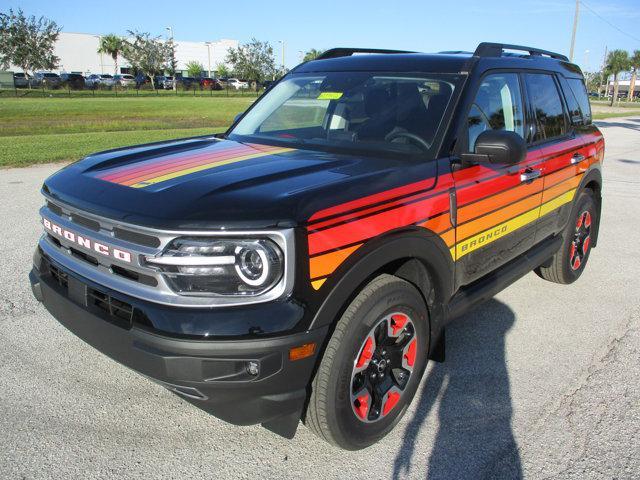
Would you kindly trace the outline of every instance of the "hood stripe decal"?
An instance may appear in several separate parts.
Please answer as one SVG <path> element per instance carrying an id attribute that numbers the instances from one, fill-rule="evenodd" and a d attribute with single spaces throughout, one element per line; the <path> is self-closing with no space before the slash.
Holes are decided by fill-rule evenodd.
<path id="1" fill-rule="evenodd" d="M 129 185 L 133 188 L 144 188 L 144 187 L 176 178 L 193 173 L 205 170 L 246 160 L 253 159 L 276 154 L 290 152 L 293 149 L 286 148 L 275 150 L 276 151 L 255 153 L 247 155 L 234 157 L 224 160 L 219 160 L 215 162 L 196 166 L 159 176 L 148 179 Z"/>
<path id="2" fill-rule="evenodd" d="M 219 147 L 212 151 L 193 154 L 180 154 L 172 158 L 155 159 L 114 168 L 98 174 L 97 178 L 114 183 L 135 188 L 141 188 L 197 172 L 246 160 L 288 152 L 294 149 L 288 148 L 249 144 L 235 144 L 225 145 L 226 142 L 220 142 Z"/>

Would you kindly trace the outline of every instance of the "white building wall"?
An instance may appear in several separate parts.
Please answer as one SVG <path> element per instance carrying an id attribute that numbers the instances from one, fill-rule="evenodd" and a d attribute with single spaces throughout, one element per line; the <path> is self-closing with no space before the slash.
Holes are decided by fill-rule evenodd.
<path id="1" fill-rule="evenodd" d="M 84 74 L 99 73 L 115 74 L 115 63 L 110 55 L 97 53 L 100 35 L 81 33 L 61 32 L 54 48 L 55 54 L 60 58 L 59 67 L 55 72 L 75 72 Z M 186 64 L 191 61 L 196 61 L 202 64 L 206 71 L 209 67 L 209 56 L 210 60 L 211 70 L 215 70 L 216 65 L 224 62 L 229 48 L 237 48 L 239 41 L 230 39 L 223 39 L 216 41 L 212 41 L 209 46 L 204 42 L 190 42 L 176 40 L 176 58 L 178 65 L 178 71 L 186 69 Z M 118 70 L 131 66 L 119 55 L 118 62 Z M 12 69 L 16 72 L 20 69 Z"/>
<path id="2" fill-rule="evenodd" d="M 195 61 L 199 63 L 203 66 L 205 71 L 208 70 L 215 71 L 218 63 L 224 63 L 229 49 L 238 47 L 238 40 L 223 39 L 215 42 L 211 42 L 209 46 L 204 42 L 175 41 L 176 45 L 176 58 L 178 63 L 177 70 L 186 70 L 187 64 L 191 61 Z"/>

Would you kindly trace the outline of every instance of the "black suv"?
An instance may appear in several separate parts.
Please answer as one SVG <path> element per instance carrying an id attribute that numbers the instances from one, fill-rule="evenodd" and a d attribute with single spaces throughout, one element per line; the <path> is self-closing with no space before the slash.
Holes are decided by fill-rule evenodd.
<path id="1" fill-rule="evenodd" d="M 259 423 L 282 436 L 292 437 L 301 419 L 323 439 L 348 450 L 374 444 L 394 427 L 412 400 L 428 360 L 444 361 L 446 324 L 531 271 L 555 283 L 571 283 L 580 276 L 597 241 L 601 204 L 603 137 L 593 124 L 582 73 L 562 55 L 527 47 L 483 43 L 472 53 L 427 54 L 378 50 L 334 49 L 292 70 L 235 121 L 226 133 L 97 152 L 48 178 L 41 189 L 47 201 L 41 212 L 44 232 L 36 250 L 30 277 L 34 293 L 61 324 L 92 346 L 216 416 L 240 426 Z"/>
<path id="2" fill-rule="evenodd" d="M 60 82 L 63 87 L 73 89 L 81 90 L 85 88 L 85 79 L 83 75 L 75 73 L 61 73 L 60 76 Z"/>

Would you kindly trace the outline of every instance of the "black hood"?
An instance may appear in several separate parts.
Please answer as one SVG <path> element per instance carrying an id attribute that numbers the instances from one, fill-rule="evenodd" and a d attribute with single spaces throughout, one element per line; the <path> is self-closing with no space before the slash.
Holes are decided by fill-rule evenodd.
<path id="1" fill-rule="evenodd" d="M 48 196 L 89 212 L 124 222 L 164 229 L 205 228 L 258 228 L 296 225 L 304 222 L 316 212 L 328 207 L 411 181 L 411 168 L 399 168 L 403 164 L 410 167 L 408 162 L 395 159 L 364 157 L 237 142 L 209 137 L 199 137 L 112 150 L 94 154 L 66 167 L 45 181 L 44 191 Z"/>

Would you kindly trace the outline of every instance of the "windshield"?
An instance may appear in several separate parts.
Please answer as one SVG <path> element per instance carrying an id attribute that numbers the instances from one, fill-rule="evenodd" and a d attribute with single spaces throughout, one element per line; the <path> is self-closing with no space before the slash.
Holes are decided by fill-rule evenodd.
<path id="1" fill-rule="evenodd" d="M 267 93 L 241 120 L 230 133 L 229 137 L 234 140 L 268 143 L 272 142 L 297 144 L 324 149 L 340 148 L 382 152 L 420 153 L 431 151 L 447 107 L 460 80 L 460 75 L 375 73 L 367 72 L 330 72 L 315 74 L 294 74 L 285 78 Z"/>

